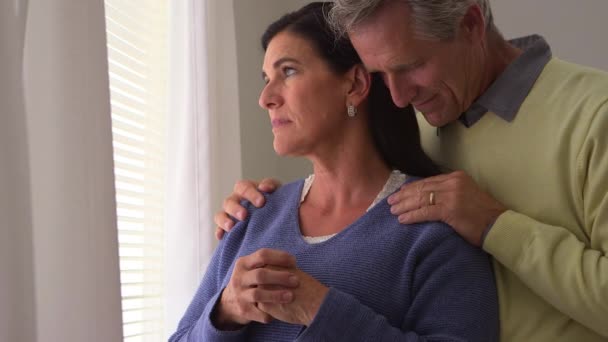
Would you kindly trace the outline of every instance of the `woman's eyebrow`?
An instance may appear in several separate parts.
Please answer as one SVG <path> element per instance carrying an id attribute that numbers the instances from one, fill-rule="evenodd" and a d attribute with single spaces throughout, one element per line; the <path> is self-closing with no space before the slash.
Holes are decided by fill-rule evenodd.
<path id="1" fill-rule="evenodd" d="M 273 69 L 278 69 L 283 63 L 290 62 L 298 64 L 302 64 L 301 63 L 298 59 L 291 57 L 282 57 L 274 62 L 272 65 Z M 262 77 L 264 80 L 267 76 L 267 75 L 263 70 L 262 72 Z"/>

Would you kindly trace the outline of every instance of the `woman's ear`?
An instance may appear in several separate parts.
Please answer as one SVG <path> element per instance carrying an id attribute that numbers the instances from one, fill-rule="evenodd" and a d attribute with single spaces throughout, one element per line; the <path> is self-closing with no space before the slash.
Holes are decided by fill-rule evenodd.
<path id="1" fill-rule="evenodd" d="M 352 67 L 348 73 L 348 77 L 350 82 L 350 88 L 347 93 L 347 99 L 349 103 L 356 107 L 360 105 L 367 98 L 369 94 L 371 83 L 371 77 L 370 73 L 366 71 L 363 65 L 359 64 Z"/>

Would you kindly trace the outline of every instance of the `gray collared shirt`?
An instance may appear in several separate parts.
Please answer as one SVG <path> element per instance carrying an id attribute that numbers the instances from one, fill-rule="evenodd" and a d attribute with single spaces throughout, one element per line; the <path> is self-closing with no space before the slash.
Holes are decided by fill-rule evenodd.
<path id="1" fill-rule="evenodd" d="M 510 122 L 513 120 L 526 97 L 547 63 L 551 59 L 552 55 L 550 47 L 543 37 L 536 35 L 532 35 L 514 39 L 508 42 L 524 51 L 523 53 L 508 66 L 503 72 L 477 100 L 470 106 L 468 110 L 461 115 L 459 119 L 466 127 L 470 127 L 478 121 L 483 115 L 489 111 L 494 113 L 506 121 Z"/>

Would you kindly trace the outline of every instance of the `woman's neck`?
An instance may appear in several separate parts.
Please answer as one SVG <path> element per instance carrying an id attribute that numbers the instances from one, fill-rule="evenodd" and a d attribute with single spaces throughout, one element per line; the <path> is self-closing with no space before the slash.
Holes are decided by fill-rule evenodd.
<path id="1" fill-rule="evenodd" d="M 342 144 L 322 155 L 312 158 L 315 179 L 305 201 L 310 205 L 327 213 L 336 212 L 343 212 L 351 208 L 367 208 L 382 189 L 392 170 L 384 162 L 375 148 L 369 136 L 362 140 L 359 134 L 359 139 L 345 139 L 348 143 Z"/>

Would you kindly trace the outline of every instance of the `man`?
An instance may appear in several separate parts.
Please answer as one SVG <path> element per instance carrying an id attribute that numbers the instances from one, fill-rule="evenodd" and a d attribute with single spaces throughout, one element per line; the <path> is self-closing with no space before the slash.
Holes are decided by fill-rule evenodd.
<path id="1" fill-rule="evenodd" d="M 389 198 L 393 213 L 404 223 L 438 220 L 448 223 L 467 241 L 492 255 L 500 300 L 502 341 L 608 341 L 608 80 L 607 74 L 565 62 L 552 56 L 548 44 L 539 35 L 506 41 L 494 25 L 488 0 L 337 0 L 330 17 L 337 28 L 348 34 L 369 71 L 381 73 L 397 106 L 413 104 L 425 120 L 420 119 L 423 147 L 435 161 L 450 170 L 461 170 L 411 183 Z M 247 215 L 237 202 L 244 197 L 260 207 L 264 199 L 255 189 L 257 183 L 242 181 L 235 186 L 235 192 L 225 201 L 224 210 L 239 219 Z M 217 213 L 215 220 L 219 227 L 229 230 L 233 223 L 225 213 Z M 279 183 L 265 180 L 258 189 L 271 192 Z"/>

